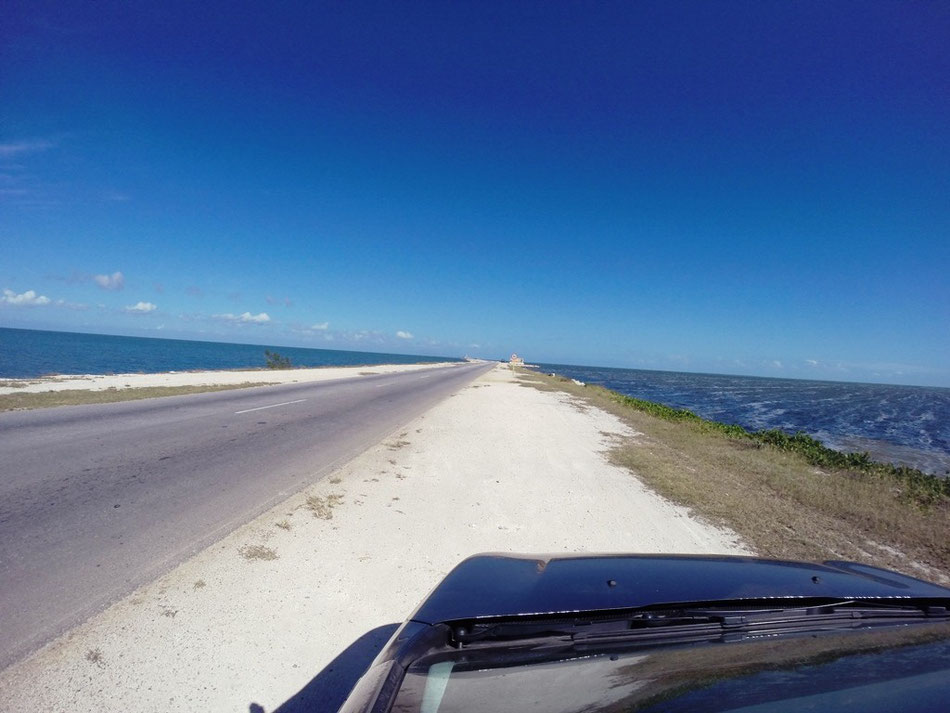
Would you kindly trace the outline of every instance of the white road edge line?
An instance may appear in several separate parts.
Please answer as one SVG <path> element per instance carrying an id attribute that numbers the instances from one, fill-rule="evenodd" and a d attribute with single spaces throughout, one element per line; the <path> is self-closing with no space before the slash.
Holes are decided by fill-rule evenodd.
<path id="1" fill-rule="evenodd" d="M 277 407 L 287 405 L 299 403 L 306 401 L 308 399 L 300 399 L 298 400 L 284 402 L 276 404 L 248 409 L 235 412 L 234 411 L 235 415 L 256 411 Z"/>

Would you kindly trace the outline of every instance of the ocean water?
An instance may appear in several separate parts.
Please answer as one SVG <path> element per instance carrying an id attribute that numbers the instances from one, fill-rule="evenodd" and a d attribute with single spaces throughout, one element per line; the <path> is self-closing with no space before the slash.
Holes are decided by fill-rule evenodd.
<path id="1" fill-rule="evenodd" d="M 942 475 L 950 474 L 950 389 L 941 388 L 816 381 L 542 364 L 540 370 L 599 385 L 633 397 L 690 410 L 704 418 L 742 426 L 751 430 L 777 428 L 790 433 L 802 431 L 820 440 L 829 447 L 845 451 L 869 452 L 876 460 L 910 466 L 926 472 Z"/>
<path id="2" fill-rule="evenodd" d="M 197 369 L 228 369 L 265 366 L 264 350 L 270 349 L 290 358 L 293 366 L 349 366 L 383 364 L 452 361 L 457 359 L 437 356 L 408 355 L 193 341 L 0 328 L 0 378 L 27 378 L 50 374 L 89 374 L 181 371 Z"/>

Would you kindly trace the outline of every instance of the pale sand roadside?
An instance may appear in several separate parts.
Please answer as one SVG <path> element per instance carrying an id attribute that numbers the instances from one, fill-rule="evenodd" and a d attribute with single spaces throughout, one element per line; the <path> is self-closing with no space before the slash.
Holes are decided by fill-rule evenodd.
<path id="1" fill-rule="evenodd" d="M 12 393 L 31 393 L 77 389 L 96 390 L 153 387 L 224 385 L 236 385 L 250 382 L 289 383 L 322 381 L 374 374 L 385 374 L 439 367 L 456 366 L 464 362 L 437 362 L 439 363 L 396 364 L 350 367 L 297 368 L 285 370 L 254 369 L 213 371 L 194 371 L 100 375 L 59 375 L 34 379 L 0 379 L 23 385 L 14 387 L 0 385 L 0 395 Z"/>
<path id="2" fill-rule="evenodd" d="M 614 416 L 576 404 L 567 395 L 520 387 L 501 365 L 361 455 L 325 481 L 293 497 L 27 659 L 0 674 L 0 701 L 4 710 L 122 711 L 183 710 L 242 711 L 273 711 L 306 687 L 316 710 L 333 710 L 340 697 L 338 678 L 347 679 L 339 660 L 327 671 L 328 664 L 368 631 L 402 621 L 424 595 L 462 558 L 481 551 L 564 552 L 673 552 L 748 554 L 734 534 L 705 525 L 649 491 L 631 473 L 609 464 L 603 455 L 613 438 L 633 435 Z M 319 519 L 306 506 L 308 495 L 325 499 L 338 494 L 342 499 L 329 520 Z M 277 560 L 245 559 L 255 545 L 275 552 Z"/>

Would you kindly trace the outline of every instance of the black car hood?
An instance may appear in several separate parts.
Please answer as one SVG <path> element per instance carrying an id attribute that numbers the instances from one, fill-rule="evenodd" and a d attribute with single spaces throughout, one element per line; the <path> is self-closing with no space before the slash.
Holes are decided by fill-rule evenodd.
<path id="1" fill-rule="evenodd" d="M 536 555 L 482 554 L 468 558 L 452 570 L 415 612 L 410 620 L 426 624 L 489 617 L 560 614 L 582 611 L 636 608 L 683 603 L 763 600 L 816 599 L 894 599 L 916 598 L 949 600 L 949 589 L 894 572 L 852 562 L 831 561 L 820 564 L 731 556 L 673 555 Z"/>

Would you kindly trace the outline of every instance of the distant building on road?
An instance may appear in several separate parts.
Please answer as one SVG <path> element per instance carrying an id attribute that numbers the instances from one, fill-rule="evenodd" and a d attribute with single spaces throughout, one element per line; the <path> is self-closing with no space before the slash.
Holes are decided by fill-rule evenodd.
<path id="1" fill-rule="evenodd" d="M 520 357 L 515 353 L 513 353 L 510 358 L 509 362 L 511 365 L 524 366 L 524 358 Z"/>

